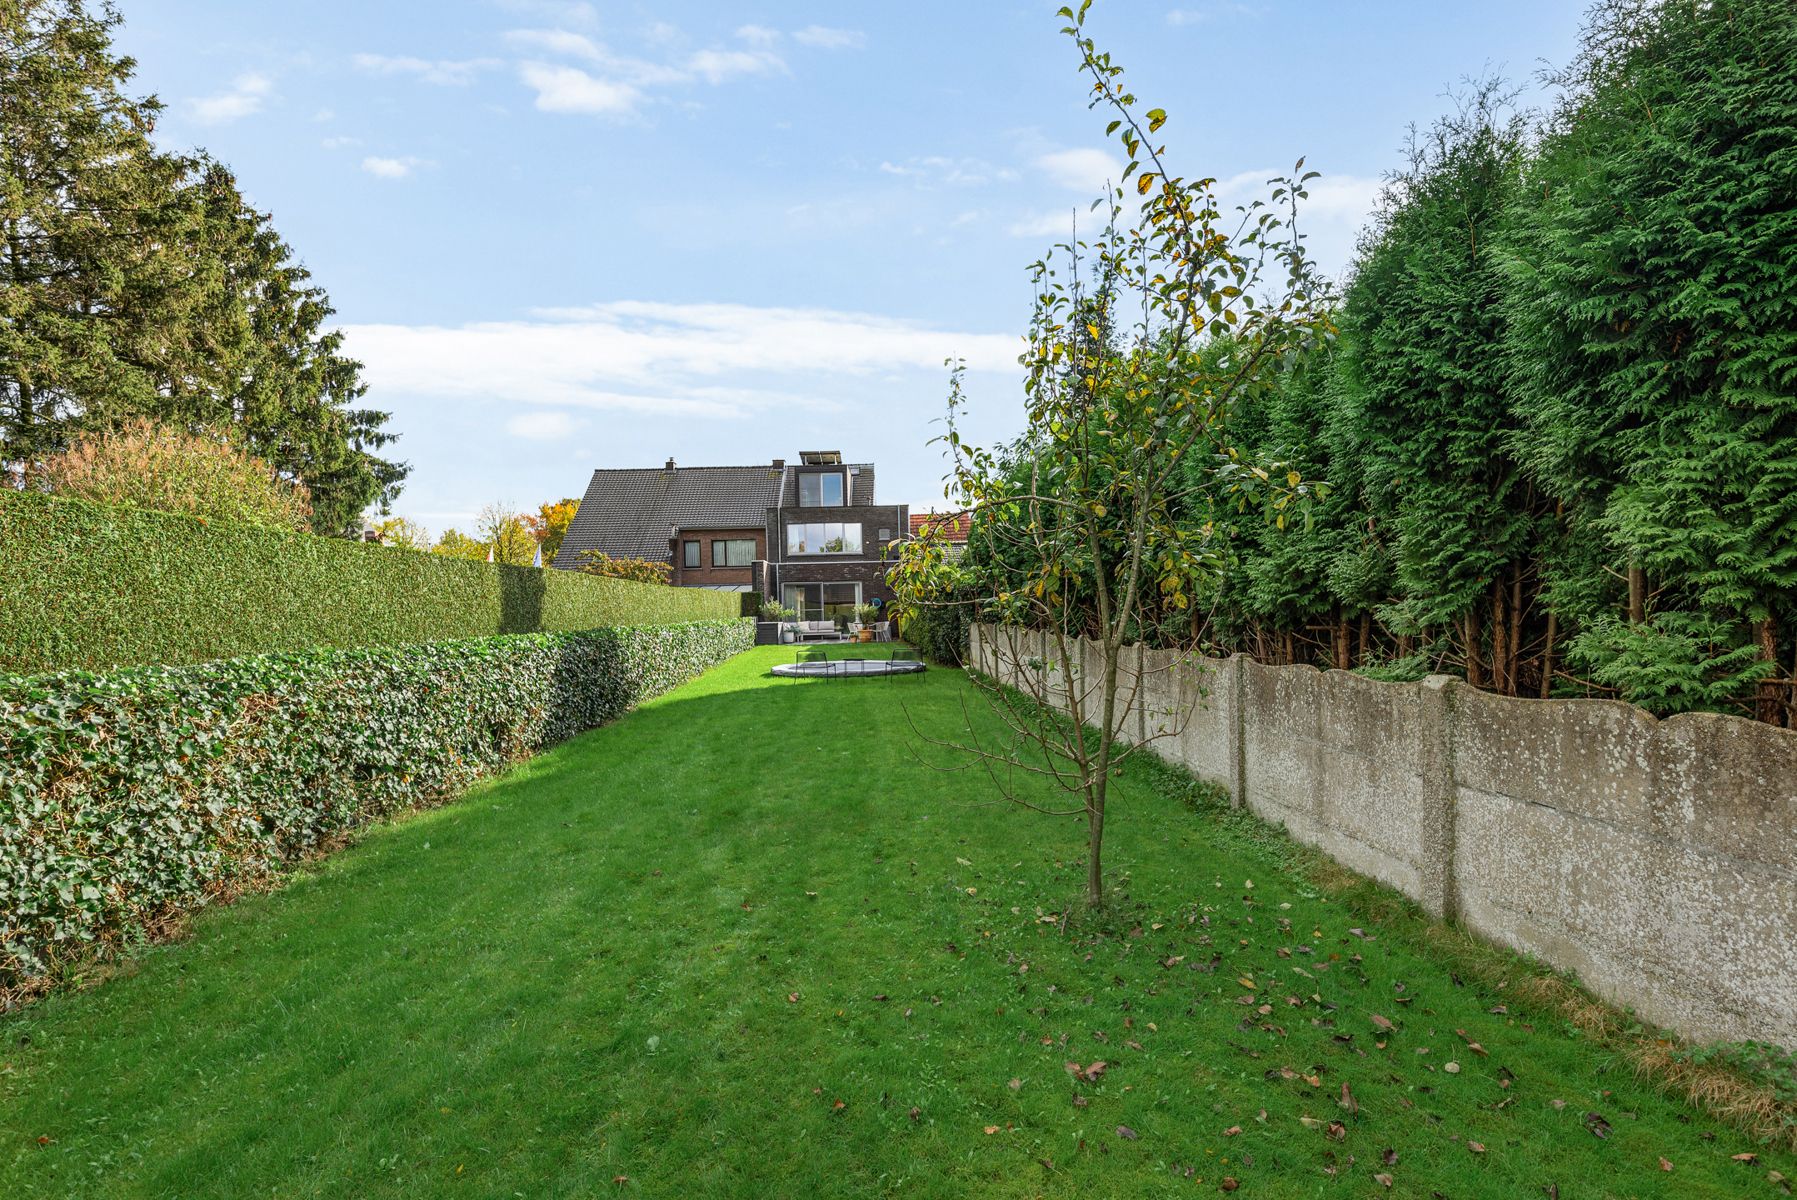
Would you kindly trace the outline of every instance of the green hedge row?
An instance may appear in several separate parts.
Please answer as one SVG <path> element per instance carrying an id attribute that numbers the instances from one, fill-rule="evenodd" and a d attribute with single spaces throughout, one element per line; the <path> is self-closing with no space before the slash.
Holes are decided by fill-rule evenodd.
<path id="1" fill-rule="evenodd" d="M 157 923 L 390 813 L 454 796 L 471 782 L 538 749 L 604 722 L 751 646 L 753 626 L 736 620 L 263 656 L 200 665 L 136 668 L 103 675 L 74 672 L 0 679 L 0 997 L 23 990 L 60 964 L 143 937 Z"/>
<path id="2" fill-rule="evenodd" d="M 619 625 L 647 625 L 737 617 L 740 601 L 734 594 L 667 587 L 558 571 L 487 564 L 335 539 L 0 489 L 0 671 L 27 673 L 75 669 L 98 670 L 149 663 L 193 663 L 320 647 L 392 645 L 530 632 L 558 632 Z"/>

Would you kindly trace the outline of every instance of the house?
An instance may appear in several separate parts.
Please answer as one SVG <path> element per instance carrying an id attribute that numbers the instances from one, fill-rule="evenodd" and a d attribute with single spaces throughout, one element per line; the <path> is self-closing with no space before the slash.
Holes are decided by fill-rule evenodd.
<path id="1" fill-rule="evenodd" d="M 893 598 L 885 577 L 893 557 L 887 547 L 909 534 L 908 505 L 879 505 L 875 493 L 875 466 L 870 463 L 843 463 L 840 451 L 804 451 L 795 465 L 781 458 L 759 466 L 680 467 L 670 458 L 662 468 L 595 470 L 555 563 L 558 568 L 577 569 L 587 551 L 668 563 L 673 585 L 755 593 L 779 599 L 806 619 L 851 617 L 856 606 Z"/>
<path id="2" fill-rule="evenodd" d="M 918 538 L 926 527 L 934 529 L 952 556 L 966 550 L 971 528 L 971 513 L 965 510 L 956 512 L 927 512 L 910 514 L 908 529 L 910 537 Z"/>

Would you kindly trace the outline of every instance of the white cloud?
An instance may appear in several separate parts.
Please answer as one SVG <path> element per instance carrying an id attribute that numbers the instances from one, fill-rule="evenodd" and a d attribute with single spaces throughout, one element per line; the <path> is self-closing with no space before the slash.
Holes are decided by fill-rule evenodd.
<path id="1" fill-rule="evenodd" d="M 189 108 L 195 120 L 207 125 L 222 124 L 251 115 L 261 110 L 265 100 L 272 94 L 273 82 L 268 76 L 255 72 L 245 72 L 235 78 L 229 90 L 213 96 L 191 99 Z"/>
<path id="2" fill-rule="evenodd" d="M 1056 186 L 1084 193 L 1095 198 L 1120 182 L 1124 167 L 1115 157 L 1106 151 L 1090 148 L 1080 148 L 1046 153 L 1035 159 L 1035 164 Z"/>
<path id="3" fill-rule="evenodd" d="M 912 369 L 940 372 L 945 358 L 963 357 L 972 370 L 1013 373 L 1021 344 L 1015 336 L 948 331 L 900 319 L 832 310 L 622 301 L 575 308 L 538 310 L 529 319 L 448 326 L 354 325 L 345 328 L 348 352 L 365 364 L 366 376 L 375 392 L 464 399 L 521 407 L 516 436 L 552 436 L 518 431 L 548 428 L 540 416 L 548 406 L 661 415 L 735 417 L 794 408 L 833 408 L 849 390 L 845 381 Z"/>
<path id="4" fill-rule="evenodd" d="M 516 437 L 534 440 L 551 440 L 570 436 L 580 424 L 568 412 L 557 410 L 539 410 L 517 414 L 506 422 L 506 431 Z"/>
<path id="5" fill-rule="evenodd" d="M 737 28 L 736 37 L 753 45 L 765 47 L 771 46 L 779 41 L 782 35 L 779 31 L 765 26 L 750 24 Z"/>
<path id="6" fill-rule="evenodd" d="M 691 55 L 686 64 L 689 71 L 714 85 L 721 84 L 735 78 L 782 73 L 786 72 L 786 64 L 778 55 L 766 50 L 733 50 L 707 49 L 698 51 Z"/>
<path id="7" fill-rule="evenodd" d="M 504 36 L 508 43 L 519 48 L 562 57 L 579 58 L 598 63 L 607 61 L 609 56 L 602 47 L 584 34 L 562 29 L 520 29 L 508 31 Z"/>
<path id="8" fill-rule="evenodd" d="M 463 86 L 471 83 L 482 72 L 501 65 L 497 59 L 479 58 L 463 60 L 431 60 L 410 56 L 391 56 L 358 52 L 352 59 L 359 69 L 372 74 L 391 76 L 410 76 L 427 83 L 444 86 Z"/>
<path id="9" fill-rule="evenodd" d="M 1165 18 L 1167 23 L 1174 26 L 1192 26 L 1206 24 L 1228 16 L 1260 16 L 1263 10 L 1256 5 L 1244 3 L 1232 3 L 1225 0 L 1213 0 L 1202 7 L 1175 9 L 1168 11 Z"/>
<path id="10" fill-rule="evenodd" d="M 1055 238 L 1064 240 L 1074 234 L 1076 227 L 1086 228 L 1091 221 L 1093 229 L 1103 218 L 1095 214 L 1088 216 L 1084 206 L 1058 211 L 1045 211 L 1026 215 L 1013 222 L 1006 230 L 1011 236 L 1033 238 Z"/>
<path id="11" fill-rule="evenodd" d="M 411 156 L 398 157 L 368 156 L 363 158 L 360 165 L 362 170 L 378 178 L 398 180 L 408 177 L 418 168 L 433 165 L 427 160 Z"/>
<path id="12" fill-rule="evenodd" d="M 815 48 L 828 50 L 849 49 L 860 49 L 866 45 L 866 36 L 862 31 L 831 28 L 812 24 L 793 33 L 794 41 Z"/>
<path id="13" fill-rule="evenodd" d="M 911 157 L 899 163 L 883 160 L 878 168 L 881 173 L 915 180 L 921 185 L 964 186 L 978 186 L 997 181 L 1011 181 L 1017 178 L 1016 172 L 978 159 L 931 155 Z"/>
<path id="14" fill-rule="evenodd" d="M 642 98 L 642 92 L 629 84 L 600 78 L 574 67 L 536 62 L 523 62 L 519 66 L 521 80 L 537 93 L 535 107 L 546 112 L 612 115 L 629 114 Z"/>
<path id="15" fill-rule="evenodd" d="M 329 136 L 321 139 L 321 146 L 326 149 L 336 149 L 356 146 L 362 144 L 362 139 L 351 136 Z"/>

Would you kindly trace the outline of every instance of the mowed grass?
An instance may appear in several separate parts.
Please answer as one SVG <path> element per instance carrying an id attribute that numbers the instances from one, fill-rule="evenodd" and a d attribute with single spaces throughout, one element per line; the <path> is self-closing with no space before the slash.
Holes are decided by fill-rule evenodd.
<path id="1" fill-rule="evenodd" d="M 1454 975 L 1408 928 L 1380 928 L 1306 884 L 1275 840 L 1245 837 L 1182 802 L 1178 778 L 1143 761 L 1116 788 L 1107 849 L 1116 900 L 1102 921 L 1079 912 L 1082 826 L 997 804 L 984 776 L 922 766 L 909 721 L 945 737 L 986 711 L 957 672 L 850 681 L 778 681 L 764 672 L 791 649 L 754 650 L 615 724 L 561 746 L 450 806 L 380 830 L 284 889 L 205 916 L 192 933 L 90 991 L 53 996 L 0 1023 L 0 1196 L 21 1197 L 1149 1196 L 1214 1194 L 1235 1179 L 1241 1196 L 1538 1197 L 1774 1197 L 1769 1169 L 1797 1179 L 1797 1164 L 1657 1092 L 1569 1027 Z M 1077 1081 L 1066 1065 L 1109 1065 Z"/>

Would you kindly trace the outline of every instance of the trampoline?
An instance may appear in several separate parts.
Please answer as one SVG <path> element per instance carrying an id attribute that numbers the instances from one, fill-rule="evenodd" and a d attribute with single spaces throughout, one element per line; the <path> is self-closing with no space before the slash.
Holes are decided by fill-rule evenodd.
<path id="1" fill-rule="evenodd" d="M 917 673 L 925 670 L 925 664 L 920 661 L 903 659 L 873 659 L 844 658 L 832 660 L 819 659 L 774 665 L 770 672 L 777 676 L 803 678 L 830 678 L 863 677 Z"/>

